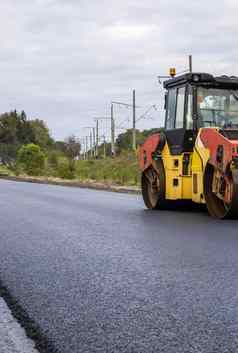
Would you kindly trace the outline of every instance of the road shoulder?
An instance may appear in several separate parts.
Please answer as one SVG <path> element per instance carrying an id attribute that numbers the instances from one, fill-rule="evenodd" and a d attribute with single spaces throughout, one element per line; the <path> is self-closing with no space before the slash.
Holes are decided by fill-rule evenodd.
<path id="1" fill-rule="evenodd" d="M 138 194 L 140 194 L 140 188 L 137 186 L 124 186 L 112 184 L 96 182 L 94 181 L 87 181 L 69 180 L 65 180 L 57 178 L 38 177 L 20 176 L 0 176 L 0 179 L 11 180 L 13 181 L 24 182 L 43 184 L 55 185 L 73 187 L 85 188 L 99 190 L 109 191 L 121 193 Z"/>

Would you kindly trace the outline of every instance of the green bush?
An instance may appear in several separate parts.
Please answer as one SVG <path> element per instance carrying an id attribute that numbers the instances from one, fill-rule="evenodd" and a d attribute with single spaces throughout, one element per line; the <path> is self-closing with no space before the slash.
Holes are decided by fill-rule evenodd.
<path id="1" fill-rule="evenodd" d="M 73 179 L 74 177 L 74 162 L 66 158 L 60 158 L 58 161 L 57 172 L 57 176 L 64 179 Z"/>
<path id="2" fill-rule="evenodd" d="M 48 154 L 47 163 L 49 167 L 56 170 L 58 167 L 58 163 L 60 155 L 61 154 L 57 151 L 53 151 L 55 150 L 48 152 Z"/>
<path id="3" fill-rule="evenodd" d="M 17 155 L 17 164 L 18 168 L 24 172 L 29 175 L 35 176 L 39 175 L 44 174 L 45 160 L 46 159 L 45 154 L 44 154 L 39 146 L 34 144 L 26 144 L 28 145 L 24 145 L 18 150 Z"/>

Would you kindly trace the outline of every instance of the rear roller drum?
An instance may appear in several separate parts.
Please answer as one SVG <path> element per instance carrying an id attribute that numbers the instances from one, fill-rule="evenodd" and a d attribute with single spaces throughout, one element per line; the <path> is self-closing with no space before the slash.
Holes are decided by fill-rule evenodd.
<path id="1" fill-rule="evenodd" d="M 221 219 L 227 219 L 231 218 L 236 219 L 238 218 L 238 190 L 237 175 L 237 171 L 235 171 L 231 174 L 232 192 L 232 196 L 230 204 L 225 202 L 214 193 L 212 189 L 214 172 L 214 167 L 209 164 L 206 168 L 204 179 L 204 185 L 205 199 L 208 211 L 213 217 Z"/>

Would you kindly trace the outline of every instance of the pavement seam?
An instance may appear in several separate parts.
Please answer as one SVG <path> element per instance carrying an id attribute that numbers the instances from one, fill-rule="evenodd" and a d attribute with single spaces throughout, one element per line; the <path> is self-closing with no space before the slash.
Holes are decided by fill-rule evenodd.
<path id="1" fill-rule="evenodd" d="M 12 314 L 5 301 L 1 296 L 0 299 L 0 335 L 1 339 L 0 348 L 0 352 L 9 353 L 40 353 L 36 350 L 34 341 L 28 338 L 25 331 L 17 321 L 13 318 Z"/>
<path id="2" fill-rule="evenodd" d="M 31 319 L 27 313 L 21 306 L 16 299 L 12 296 L 8 290 L 3 284 L 0 279 L 0 295 L 6 303 L 12 315 L 17 321 L 20 325 L 25 331 L 28 338 L 32 340 L 35 344 L 35 349 L 40 353 L 57 353 L 57 351 L 54 347 L 52 343 L 47 340 L 40 327 Z"/>

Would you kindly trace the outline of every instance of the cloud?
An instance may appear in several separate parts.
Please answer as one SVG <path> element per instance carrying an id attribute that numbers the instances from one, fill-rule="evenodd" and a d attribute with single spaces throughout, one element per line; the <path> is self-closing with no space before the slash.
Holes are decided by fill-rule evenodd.
<path id="1" fill-rule="evenodd" d="M 132 0 L 111 1 L 107 0 L 96 1 L 76 0 L 10 0 L 0 4 L 0 78 L 1 110 L 5 111 L 16 108 L 26 110 L 30 116 L 46 119 L 55 137 L 62 138 L 71 133 L 83 135 L 85 131 L 81 126 L 93 123 L 92 116 L 109 114 L 110 101 L 115 99 L 130 102 L 133 87 L 137 90 L 137 100 L 139 105 L 143 106 L 139 114 L 149 106 L 156 103 L 161 108 L 157 113 L 153 113 L 155 120 L 141 120 L 139 128 L 159 126 L 163 123 L 162 105 L 162 90 L 157 81 L 156 75 L 167 73 L 168 67 L 175 66 L 181 71 L 187 66 L 187 54 L 194 54 L 194 68 L 199 71 L 207 71 L 216 74 L 238 74 L 236 39 L 237 33 L 236 15 L 238 8 L 238 3 L 234 0 L 189 1 L 173 0 L 149 0 L 145 2 Z M 115 114 L 118 120 L 131 113 L 118 108 Z"/>

